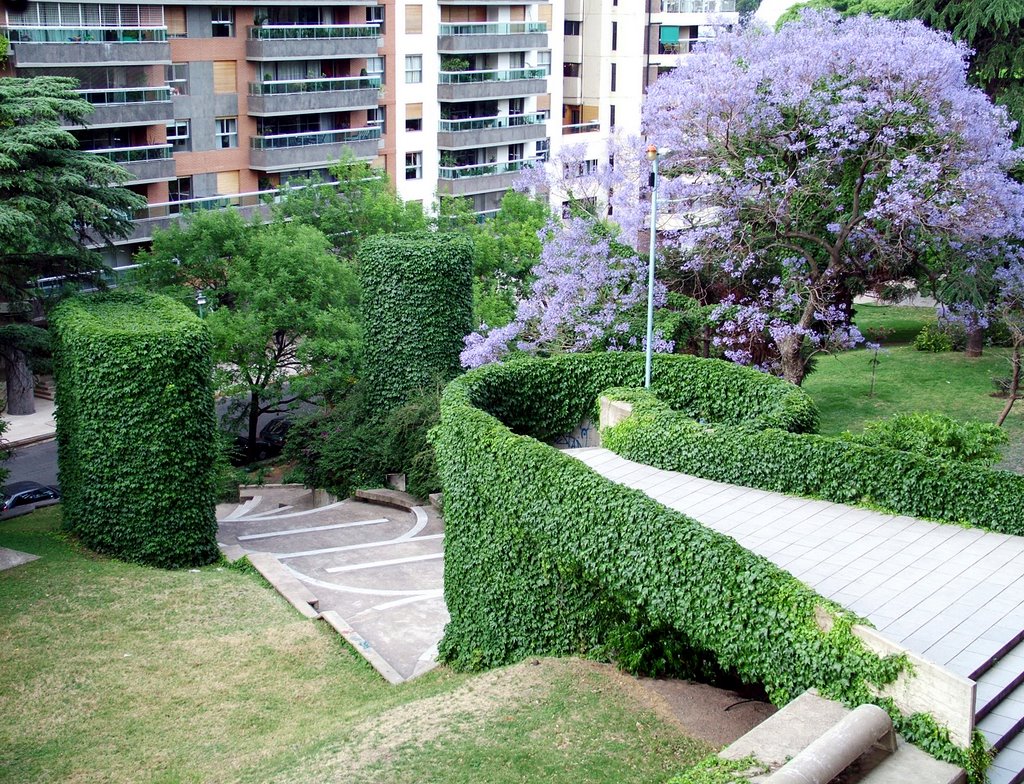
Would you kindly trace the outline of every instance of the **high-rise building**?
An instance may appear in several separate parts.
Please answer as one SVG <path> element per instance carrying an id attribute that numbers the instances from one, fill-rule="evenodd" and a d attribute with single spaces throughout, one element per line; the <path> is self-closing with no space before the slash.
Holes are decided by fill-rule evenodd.
<path id="1" fill-rule="evenodd" d="M 230 204 L 247 211 L 262 210 L 275 189 L 293 179 L 325 171 L 346 152 L 384 167 L 405 199 L 429 205 L 438 196 L 465 196 L 480 216 L 493 212 L 522 167 L 545 158 L 564 141 L 599 143 L 614 125 L 637 131 L 644 87 L 694 42 L 713 33 L 712 17 L 731 10 L 734 0 L 650 0 L 641 11 L 636 0 L 567 0 L 563 3 L 496 0 L 435 0 L 413 3 L 402 0 L 329 0 L 325 2 L 181 2 L 169 3 L 30 2 L 25 13 L 6 13 L 2 33 L 12 42 L 6 70 L 19 76 L 66 75 L 79 79 L 81 94 L 96 107 L 87 127 L 73 128 L 82 148 L 124 164 L 133 177 L 128 186 L 148 199 L 123 254 L 184 212 Z"/>

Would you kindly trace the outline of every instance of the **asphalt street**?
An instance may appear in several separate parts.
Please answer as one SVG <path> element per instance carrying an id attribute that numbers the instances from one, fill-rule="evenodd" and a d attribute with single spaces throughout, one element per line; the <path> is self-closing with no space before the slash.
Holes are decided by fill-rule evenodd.
<path id="1" fill-rule="evenodd" d="M 44 443 L 17 448 L 13 457 L 3 464 L 10 472 L 7 482 L 30 480 L 39 482 L 45 485 L 57 486 L 57 448 L 55 439 Z"/>

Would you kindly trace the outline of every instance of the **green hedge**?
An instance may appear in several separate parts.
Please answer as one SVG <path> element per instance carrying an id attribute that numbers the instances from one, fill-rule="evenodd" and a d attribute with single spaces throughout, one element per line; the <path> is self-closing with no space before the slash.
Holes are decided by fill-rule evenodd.
<path id="1" fill-rule="evenodd" d="M 184 306 L 156 295 L 120 292 L 68 300 L 55 308 L 50 318 L 54 334 L 54 363 L 59 476 L 62 491 L 64 525 L 92 549 L 127 560 L 165 567 L 177 567 L 209 563 L 217 559 L 215 501 L 216 420 L 213 403 L 211 341 L 207 327 Z"/>
<path id="2" fill-rule="evenodd" d="M 640 390 L 615 390 L 611 396 L 630 399 L 635 409 L 631 417 L 601 433 L 603 445 L 628 459 L 669 470 L 772 491 L 818 497 L 841 503 L 865 503 L 899 514 L 972 525 L 1005 534 L 1024 535 L 1024 476 L 961 462 L 942 460 L 882 447 L 872 447 L 839 438 L 723 424 L 702 424 L 684 413 L 671 410 L 672 400 L 659 400 Z"/>
<path id="3" fill-rule="evenodd" d="M 380 411 L 386 411 L 404 402 L 411 392 L 429 387 L 439 379 L 447 380 L 460 373 L 459 355 L 463 347 L 463 338 L 472 330 L 472 244 L 467 238 L 455 234 L 411 233 L 371 237 L 361 245 L 358 257 L 363 289 L 362 297 L 365 326 L 365 376 L 371 404 Z"/>

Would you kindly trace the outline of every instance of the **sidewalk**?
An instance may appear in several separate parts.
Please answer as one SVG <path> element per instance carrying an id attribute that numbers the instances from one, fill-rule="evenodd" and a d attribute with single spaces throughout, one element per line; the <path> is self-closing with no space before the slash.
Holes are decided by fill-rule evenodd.
<path id="1" fill-rule="evenodd" d="M 55 435 L 54 404 L 52 400 L 37 397 L 35 399 L 36 413 L 29 415 L 11 416 L 3 412 L 0 416 L 7 425 L 7 429 L 2 437 L 13 447 L 22 446 L 52 439 Z"/>

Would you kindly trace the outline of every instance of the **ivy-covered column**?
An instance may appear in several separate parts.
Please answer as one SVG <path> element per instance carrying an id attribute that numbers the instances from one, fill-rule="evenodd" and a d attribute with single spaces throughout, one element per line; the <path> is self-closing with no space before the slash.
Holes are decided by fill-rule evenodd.
<path id="1" fill-rule="evenodd" d="M 472 309 L 472 244 L 467 238 L 455 234 L 412 233 L 372 237 L 363 243 L 358 254 L 363 286 L 363 309 L 366 329 L 365 354 L 367 387 L 373 405 L 380 411 L 385 411 L 403 402 L 411 391 L 425 387 L 438 378 L 448 380 L 461 372 L 459 359 L 464 337 L 471 331 Z"/>
<path id="2" fill-rule="evenodd" d="M 89 548 L 123 559 L 166 568 L 208 564 L 217 558 L 215 507 L 216 420 L 212 381 L 211 339 L 205 324 L 180 303 L 152 294 L 118 292 L 111 294 L 75 298 L 60 304 L 52 313 L 59 477 L 62 491 L 64 525 Z"/>

